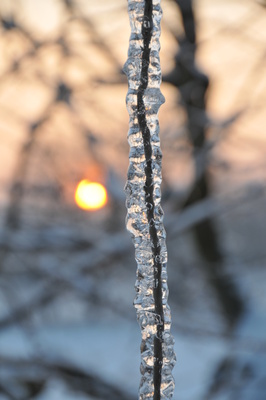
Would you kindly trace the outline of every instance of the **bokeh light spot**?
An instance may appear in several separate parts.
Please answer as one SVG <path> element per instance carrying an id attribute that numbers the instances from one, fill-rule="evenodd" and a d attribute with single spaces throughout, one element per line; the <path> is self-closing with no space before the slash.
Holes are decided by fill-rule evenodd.
<path id="1" fill-rule="evenodd" d="M 107 202 L 107 192 L 105 188 L 102 184 L 95 182 L 91 182 L 87 180 L 82 180 L 78 185 L 75 192 L 75 199 L 76 203 L 81 209 L 86 210 L 96 210 L 102 208 Z"/>

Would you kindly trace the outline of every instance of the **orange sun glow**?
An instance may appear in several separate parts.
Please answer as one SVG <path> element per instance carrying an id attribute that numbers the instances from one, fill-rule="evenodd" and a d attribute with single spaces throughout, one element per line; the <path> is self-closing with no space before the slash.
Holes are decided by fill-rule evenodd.
<path id="1" fill-rule="evenodd" d="M 96 210 L 102 208 L 107 202 L 107 192 L 105 188 L 102 184 L 95 182 L 91 182 L 85 179 L 80 182 L 77 187 L 75 193 L 75 200 L 77 204 L 81 209 L 86 210 Z"/>

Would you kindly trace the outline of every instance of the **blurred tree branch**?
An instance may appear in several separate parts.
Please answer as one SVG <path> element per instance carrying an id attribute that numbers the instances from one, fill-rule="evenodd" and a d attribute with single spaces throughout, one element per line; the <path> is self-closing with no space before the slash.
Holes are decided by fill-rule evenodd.
<path id="1" fill-rule="evenodd" d="M 183 20 L 184 30 L 184 37 L 179 40 L 179 51 L 175 57 L 175 67 L 171 72 L 163 77 L 164 81 L 169 83 L 178 88 L 181 95 L 182 103 L 187 112 L 189 137 L 195 153 L 194 158 L 196 177 L 194 184 L 190 193 L 183 206 L 185 208 L 198 202 L 209 198 L 211 191 L 208 172 L 206 166 L 206 153 L 200 157 L 196 156 L 197 152 L 206 150 L 206 138 L 207 118 L 201 117 L 206 115 L 206 105 L 205 98 L 209 83 L 209 79 L 204 73 L 200 71 L 195 62 L 196 42 L 196 38 L 195 21 L 192 0 L 176 0 L 175 3 L 179 6 Z M 206 261 L 204 263 L 206 276 L 216 292 L 224 313 L 228 321 L 229 325 L 234 325 L 244 310 L 244 303 L 240 296 L 236 287 L 228 278 L 221 276 L 220 271 L 223 267 L 223 255 L 219 245 L 218 235 L 213 220 L 208 217 L 203 220 L 195 224 L 193 228 L 193 232 L 199 251 Z"/>
<path id="2" fill-rule="evenodd" d="M 25 384 L 37 382 L 35 383 L 47 382 L 52 377 L 61 379 L 75 391 L 81 392 L 93 397 L 95 399 L 105 399 L 107 398 L 113 400 L 134 400 L 131 394 L 116 386 L 105 381 L 99 377 L 66 362 L 42 360 L 33 358 L 29 360 L 21 360 L 13 358 L 1 357 L 1 371 L 6 370 L 6 382 L 13 383 L 17 381 Z"/>

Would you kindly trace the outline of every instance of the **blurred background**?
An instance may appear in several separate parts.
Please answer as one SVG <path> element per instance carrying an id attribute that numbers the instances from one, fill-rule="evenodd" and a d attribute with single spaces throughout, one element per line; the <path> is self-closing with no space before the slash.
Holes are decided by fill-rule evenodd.
<path id="1" fill-rule="evenodd" d="M 0 247 L 0 400 L 97 400 L 136 400 L 140 376 L 140 334 L 133 306 L 136 264 L 130 235 L 125 229 L 125 196 L 123 190 L 127 174 L 129 146 L 127 142 L 128 116 L 125 105 L 127 81 L 121 70 L 126 60 L 130 30 L 126 0 L 1 0 L 0 5 Z M 265 111 L 266 83 L 266 3 L 262 0 L 164 0 L 161 43 L 162 91 L 166 100 L 159 113 L 163 156 L 162 202 L 168 239 L 169 263 L 168 267 L 170 296 L 177 360 L 174 372 L 176 387 L 174 400 L 265 400 L 266 382 L 266 245 L 266 157 Z M 80 194 L 75 188 L 84 180 L 101 184 L 101 193 L 93 205 L 87 203 L 88 188 Z"/>

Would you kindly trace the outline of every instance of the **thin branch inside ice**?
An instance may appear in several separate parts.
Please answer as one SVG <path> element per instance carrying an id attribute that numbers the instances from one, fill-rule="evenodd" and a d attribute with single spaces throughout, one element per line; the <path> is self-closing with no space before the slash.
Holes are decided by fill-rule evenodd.
<path id="1" fill-rule="evenodd" d="M 155 400 L 169 399 L 173 396 L 174 383 L 171 371 L 175 362 L 175 357 L 173 349 L 173 339 L 170 333 L 171 320 L 169 307 L 167 303 L 168 292 L 166 267 L 167 259 L 167 253 L 165 241 L 165 231 L 163 225 L 163 212 L 161 208 L 161 154 L 159 138 L 158 110 L 164 99 L 160 91 L 161 73 L 159 55 L 160 45 L 159 41 L 161 13 L 160 1 L 147 0 L 142 2 L 129 1 L 128 5 L 131 27 L 131 35 L 127 62 L 125 66 L 125 71 L 128 77 L 129 87 L 127 98 L 127 106 L 130 117 L 130 127 L 128 136 L 130 147 L 130 163 L 126 188 L 128 213 L 127 218 L 127 228 L 133 235 L 137 265 L 137 274 L 135 306 L 142 333 L 142 340 L 141 351 L 142 355 L 141 368 L 142 377 L 140 385 L 139 398 L 144 399 L 151 398 Z"/>

